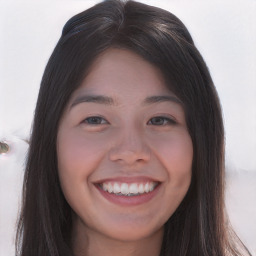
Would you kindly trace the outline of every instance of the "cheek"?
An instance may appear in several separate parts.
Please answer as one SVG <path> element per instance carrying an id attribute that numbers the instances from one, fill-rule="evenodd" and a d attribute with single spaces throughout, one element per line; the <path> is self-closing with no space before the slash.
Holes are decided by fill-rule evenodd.
<path id="1" fill-rule="evenodd" d="M 187 192 L 191 182 L 192 169 L 193 153 L 193 147 L 191 139 L 189 135 L 186 131 L 179 131 L 179 132 L 160 137 L 153 141 L 152 142 L 152 148 L 154 148 L 154 152 L 162 166 L 166 171 L 167 176 L 165 181 L 163 201 L 165 203 L 158 209 L 163 213 L 166 220 L 173 214 L 180 204 L 184 198 Z"/>
<path id="2" fill-rule="evenodd" d="M 191 139 L 187 131 L 184 129 L 177 132 L 168 134 L 158 137 L 152 139 L 152 149 L 159 160 L 168 173 L 169 178 L 172 182 L 172 184 L 178 187 L 185 183 L 185 184 L 190 183 L 193 157 L 193 147 Z"/>
<path id="3" fill-rule="evenodd" d="M 82 199 L 81 194 L 90 194 L 90 179 L 93 173 L 97 168 L 100 162 L 104 155 L 104 151 L 103 146 L 101 139 L 91 138 L 94 136 L 81 136 L 81 133 L 76 131 L 77 132 L 61 132 L 58 134 L 57 145 L 58 167 L 58 171 L 60 183 L 63 193 L 66 199 L 70 205 L 72 209 L 80 209 L 80 206 L 85 203 Z M 90 200 L 86 199 L 86 206 L 91 204 Z"/>
<path id="4" fill-rule="evenodd" d="M 103 146 L 102 139 L 100 138 L 95 139 L 93 136 L 81 136 L 80 132 L 73 132 L 68 133 L 60 133 L 58 137 L 58 145 L 57 150 L 59 169 L 60 174 L 65 171 L 70 172 L 74 175 L 79 174 L 89 175 L 97 165 L 102 156 L 104 151 Z"/>
<path id="5" fill-rule="evenodd" d="M 98 138 L 91 136 L 81 136 L 81 131 L 72 131 L 66 132 L 65 130 L 61 130 L 58 135 L 57 142 L 58 170 L 59 177 L 62 190 L 65 197 L 68 202 L 73 210 L 77 211 L 76 210 L 81 208 L 81 205 L 90 205 L 92 202 L 88 199 L 89 197 L 85 200 L 80 196 L 84 194 L 86 195 L 90 195 L 90 178 L 93 173 L 97 168 L 101 160 L 104 156 L 105 149 L 103 147 L 102 138 Z"/>

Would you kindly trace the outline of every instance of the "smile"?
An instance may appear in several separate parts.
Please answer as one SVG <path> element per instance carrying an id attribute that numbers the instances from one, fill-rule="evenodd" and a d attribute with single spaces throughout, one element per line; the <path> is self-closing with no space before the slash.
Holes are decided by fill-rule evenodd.
<path id="1" fill-rule="evenodd" d="M 99 184 L 100 188 L 106 192 L 120 196 L 137 196 L 145 194 L 153 191 L 159 183 L 158 182 L 150 181 L 151 182 L 141 183 L 135 183 L 127 184 L 129 183 L 111 182 L 106 182 Z"/>
<path id="2" fill-rule="evenodd" d="M 118 205 L 128 207 L 132 206 L 136 206 L 144 204 L 152 200 L 158 195 L 161 190 L 162 182 L 145 177 L 115 177 L 117 178 L 101 180 L 95 183 L 94 184 L 100 194 L 105 199 L 109 202 Z"/>

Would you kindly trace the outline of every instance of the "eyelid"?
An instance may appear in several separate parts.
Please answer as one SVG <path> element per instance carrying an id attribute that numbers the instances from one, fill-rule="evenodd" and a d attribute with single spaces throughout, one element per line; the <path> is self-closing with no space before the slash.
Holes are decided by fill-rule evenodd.
<path id="1" fill-rule="evenodd" d="M 147 123 L 147 124 L 156 126 L 173 125 L 177 124 L 177 122 L 175 118 L 169 115 L 162 115 L 161 114 L 151 117 Z M 110 124 L 107 120 L 107 119 L 100 115 L 92 115 L 87 117 L 80 123 L 93 126 L 97 126 L 101 125 Z M 164 124 L 155 124 L 149 123 L 155 118 L 163 119 L 168 122 Z M 89 123 L 87 120 L 91 118 L 99 119 L 102 121 L 99 123 Z"/>
<path id="2" fill-rule="evenodd" d="M 147 124 L 149 124 L 150 121 L 154 118 L 158 118 L 162 119 L 167 120 L 168 123 L 166 124 L 158 125 L 158 126 L 173 125 L 177 124 L 177 122 L 175 118 L 169 115 L 157 115 L 151 118 L 150 119 Z M 155 124 L 151 124 L 149 125 L 153 125 Z M 156 123 L 155 126 L 157 126 Z"/>
<path id="3" fill-rule="evenodd" d="M 95 126 L 99 125 L 103 125 L 108 124 L 110 123 L 106 120 L 107 119 L 99 115 L 92 115 L 87 117 L 81 122 L 84 124 L 91 125 L 95 125 Z M 91 119 L 89 118 L 101 119 L 101 121 L 104 120 L 104 122 L 102 123 L 98 123 L 100 124 L 96 123 L 88 123 L 88 119 Z"/>

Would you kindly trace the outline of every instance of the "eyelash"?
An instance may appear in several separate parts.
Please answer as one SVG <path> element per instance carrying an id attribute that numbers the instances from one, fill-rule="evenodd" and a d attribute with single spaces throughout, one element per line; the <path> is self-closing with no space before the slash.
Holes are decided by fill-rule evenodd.
<path id="1" fill-rule="evenodd" d="M 85 123 L 86 123 L 90 125 L 97 125 L 108 124 L 110 123 L 103 118 L 104 117 L 96 116 L 92 116 L 87 118 L 82 122 Z M 96 120 L 104 121 L 104 123 L 90 123 L 89 120 L 91 120 L 92 122 L 93 119 Z"/>
<path id="2" fill-rule="evenodd" d="M 171 118 L 163 116 L 158 116 L 151 118 L 148 123 L 148 124 L 152 125 L 154 125 L 154 124 L 152 124 L 152 120 L 156 119 L 155 120 L 155 121 L 158 120 L 158 121 L 160 120 L 164 121 L 160 124 L 155 124 L 155 125 L 156 126 L 160 126 L 173 125 L 177 124 L 175 120 Z"/>
<path id="3" fill-rule="evenodd" d="M 160 126 L 172 125 L 176 124 L 176 121 L 173 119 L 168 117 L 162 116 L 157 116 L 150 119 L 147 124 L 151 125 Z M 100 125 L 109 124 L 109 122 L 105 119 L 103 117 L 97 116 L 93 116 L 86 118 L 83 122 L 83 123 L 87 123 L 89 125 Z M 154 124 L 152 123 L 153 119 L 154 121 L 158 121 L 160 120 L 163 121 L 159 124 Z M 97 122 L 90 123 L 90 121 L 94 121 L 93 120 Z M 103 124 L 102 122 L 103 120 Z"/>

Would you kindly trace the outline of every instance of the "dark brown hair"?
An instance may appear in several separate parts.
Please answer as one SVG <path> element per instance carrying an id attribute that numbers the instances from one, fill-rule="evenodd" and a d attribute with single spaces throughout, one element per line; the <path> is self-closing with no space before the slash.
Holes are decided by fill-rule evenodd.
<path id="1" fill-rule="evenodd" d="M 232 232 L 225 215 L 224 202 L 224 134 L 220 103 L 216 91 L 205 62 L 195 46 L 189 33 L 181 21 L 174 15 L 164 10 L 133 1 L 108 0 L 101 3 L 71 18 L 65 25 L 60 38 L 47 64 L 42 80 L 35 112 L 33 127 L 24 180 L 22 208 L 17 231 L 16 248 L 16 254 L 22 256 L 72 256 L 70 245 L 72 220 L 71 219 L 71 209 L 64 197 L 60 187 L 57 169 L 56 139 L 60 119 L 72 93 L 78 88 L 96 57 L 109 48 L 115 47 L 131 50 L 160 69 L 166 79 L 166 83 L 170 90 L 176 94 L 183 103 L 188 128 L 193 144 L 194 155 L 192 170 L 192 181 L 188 192 L 181 204 L 165 225 L 165 231 L 162 245 L 161 256 L 167 255 L 178 256 L 191 256 L 200 255 L 205 256 L 244 255 L 249 253 L 239 240 Z M 238 245 L 242 248 L 244 252 L 239 252 Z"/>

